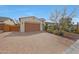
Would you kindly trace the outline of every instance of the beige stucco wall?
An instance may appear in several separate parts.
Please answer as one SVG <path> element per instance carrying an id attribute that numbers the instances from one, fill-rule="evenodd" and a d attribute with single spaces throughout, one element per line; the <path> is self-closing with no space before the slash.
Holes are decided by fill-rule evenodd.
<path id="1" fill-rule="evenodd" d="M 25 32 L 25 25 L 24 20 L 23 22 L 21 18 L 20 25 L 20 32 Z"/>
<path id="2" fill-rule="evenodd" d="M 22 21 L 27 22 L 38 23 L 40 23 L 40 21 L 36 19 L 32 18 L 24 18 L 26 19 L 22 19 Z"/>
<path id="3" fill-rule="evenodd" d="M 3 22 L 6 24 L 9 25 L 14 25 L 13 21 L 9 20 L 7 20 Z"/>

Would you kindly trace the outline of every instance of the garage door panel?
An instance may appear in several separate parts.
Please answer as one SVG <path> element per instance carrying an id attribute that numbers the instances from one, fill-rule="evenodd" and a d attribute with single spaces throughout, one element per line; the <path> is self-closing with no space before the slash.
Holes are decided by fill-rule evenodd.
<path id="1" fill-rule="evenodd" d="M 40 24 L 36 23 L 25 23 L 25 31 L 28 32 L 39 31 L 40 31 Z"/>

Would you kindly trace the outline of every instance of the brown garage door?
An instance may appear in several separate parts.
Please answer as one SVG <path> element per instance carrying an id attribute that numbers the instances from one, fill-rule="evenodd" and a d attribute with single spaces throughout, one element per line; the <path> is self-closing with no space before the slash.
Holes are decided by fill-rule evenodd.
<path id="1" fill-rule="evenodd" d="M 25 31 L 27 32 L 31 32 L 40 31 L 40 24 L 38 23 L 25 23 Z"/>

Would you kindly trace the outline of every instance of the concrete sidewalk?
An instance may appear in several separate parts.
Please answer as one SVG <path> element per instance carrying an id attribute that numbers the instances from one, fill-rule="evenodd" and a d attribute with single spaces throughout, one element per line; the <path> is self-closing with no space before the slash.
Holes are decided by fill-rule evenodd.
<path id="1" fill-rule="evenodd" d="M 76 41 L 76 42 L 67 49 L 64 51 L 64 53 L 69 54 L 79 54 L 79 40 Z"/>

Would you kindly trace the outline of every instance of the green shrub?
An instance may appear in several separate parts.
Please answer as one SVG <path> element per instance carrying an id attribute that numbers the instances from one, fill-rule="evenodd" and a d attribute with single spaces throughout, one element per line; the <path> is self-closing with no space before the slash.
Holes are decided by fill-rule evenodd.
<path id="1" fill-rule="evenodd" d="M 59 35 L 62 36 L 64 35 L 64 32 L 63 31 L 59 31 Z"/>
<path id="2" fill-rule="evenodd" d="M 58 35 L 59 34 L 58 30 L 54 30 L 53 33 L 54 34 Z"/>
<path id="3" fill-rule="evenodd" d="M 64 34 L 64 32 L 63 31 L 55 30 L 49 29 L 48 32 L 53 34 L 63 36 Z"/>
<path id="4" fill-rule="evenodd" d="M 47 22 L 44 26 L 45 31 L 47 31 L 48 27 L 48 26 Z"/>
<path id="5" fill-rule="evenodd" d="M 48 26 L 47 32 L 57 35 L 63 36 L 64 34 L 64 32 L 60 29 L 56 28 L 56 26 L 50 26 L 49 28 Z"/>
<path id="6" fill-rule="evenodd" d="M 52 33 L 53 33 L 53 30 L 52 29 L 48 29 L 47 32 Z"/>

